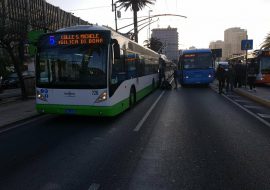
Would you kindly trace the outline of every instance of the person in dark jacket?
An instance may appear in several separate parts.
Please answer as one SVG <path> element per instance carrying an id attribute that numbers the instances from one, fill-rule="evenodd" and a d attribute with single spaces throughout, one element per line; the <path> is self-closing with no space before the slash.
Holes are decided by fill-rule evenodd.
<path id="1" fill-rule="evenodd" d="M 226 74 L 226 92 L 233 91 L 234 84 L 235 78 L 235 72 L 234 65 L 230 64 L 229 65 L 228 70 Z"/>
<path id="2" fill-rule="evenodd" d="M 237 64 L 236 62 L 235 69 L 235 83 L 234 87 L 236 88 L 238 88 L 236 87 L 241 88 L 244 81 L 243 80 L 244 76 L 243 78 L 243 74 L 245 76 L 244 66 L 241 61 L 240 59 Z"/>
<path id="3" fill-rule="evenodd" d="M 216 77 L 219 83 L 219 94 L 223 93 L 223 91 L 225 80 L 225 69 L 220 66 L 222 65 L 218 65 L 218 67 L 216 73 Z"/>
<path id="4" fill-rule="evenodd" d="M 250 64 L 248 66 L 248 72 L 247 70 L 248 77 L 247 75 L 248 79 L 248 83 L 250 88 L 250 90 L 252 90 L 256 91 L 255 86 L 255 84 L 257 72 L 255 61 L 252 59 Z"/>

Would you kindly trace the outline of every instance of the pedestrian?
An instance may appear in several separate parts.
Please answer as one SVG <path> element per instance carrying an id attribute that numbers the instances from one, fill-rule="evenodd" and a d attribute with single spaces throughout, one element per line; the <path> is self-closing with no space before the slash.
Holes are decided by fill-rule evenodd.
<path id="1" fill-rule="evenodd" d="M 251 90 L 252 90 L 256 91 L 255 86 L 256 77 L 257 71 L 255 61 L 256 60 L 252 59 L 250 64 L 248 66 L 247 74 L 249 87 L 251 92 Z"/>
<path id="2" fill-rule="evenodd" d="M 162 83 L 165 79 L 165 61 L 161 58 L 159 58 L 159 85 L 160 87 Z"/>
<path id="3" fill-rule="evenodd" d="M 228 71 L 226 73 L 226 91 L 228 94 L 229 90 L 232 91 L 233 91 L 234 84 L 235 78 L 235 70 L 233 64 L 229 64 L 228 69 Z"/>
<path id="4" fill-rule="evenodd" d="M 237 64 L 236 62 L 235 69 L 235 74 L 236 72 L 235 76 L 236 74 L 235 79 L 235 83 L 234 87 L 237 88 L 241 88 L 242 84 L 243 75 L 242 71 L 243 73 L 243 65 L 240 59 Z"/>
<path id="5" fill-rule="evenodd" d="M 219 63 L 216 73 L 216 77 L 219 83 L 219 94 L 223 93 L 223 91 L 225 80 L 225 70 Z"/>
<path id="6" fill-rule="evenodd" d="M 178 78 L 177 74 L 177 70 L 175 67 L 173 74 L 175 85 L 175 89 L 179 88 L 178 87 L 178 85 L 177 78 Z"/>

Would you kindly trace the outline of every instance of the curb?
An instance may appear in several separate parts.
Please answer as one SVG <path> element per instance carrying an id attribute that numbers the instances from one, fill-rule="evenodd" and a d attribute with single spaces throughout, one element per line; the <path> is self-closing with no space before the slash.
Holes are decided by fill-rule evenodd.
<path id="1" fill-rule="evenodd" d="M 21 101 L 19 100 L 23 101 L 21 98 L 21 96 L 13 96 L 15 97 L 11 97 L 0 99 L 0 106 L 6 104 L 18 101 Z M 32 96 L 28 96 L 30 97 L 27 97 L 27 100 L 31 99 L 35 99 L 36 98 Z"/>
<path id="2" fill-rule="evenodd" d="M 21 97 L 19 96 L 17 97 L 15 97 L 5 98 L 1 100 L 0 101 L 0 106 L 6 104 L 10 103 L 15 102 L 21 99 Z"/>
<path id="3" fill-rule="evenodd" d="M 243 92 L 243 91 L 238 89 L 234 89 L 234 91 L 238 94 L 246 97 L 258 103 L 268 107 L 270 108 L 270 101 L 263 99 L 249 93 Z"/>
<path id="4" fill-rule="evenodd" d="M 45 114 L 37 113 L 35 114 L 34 114 L 30 116 L 16 121 L 0 126 L 0 133 L 4 131 L 10 130 L 9 129 L 9 128 L 15 125 L 23 124 L 25 122 L 29 121 L 29 120 L 37 118 L 44 115 Z"/>

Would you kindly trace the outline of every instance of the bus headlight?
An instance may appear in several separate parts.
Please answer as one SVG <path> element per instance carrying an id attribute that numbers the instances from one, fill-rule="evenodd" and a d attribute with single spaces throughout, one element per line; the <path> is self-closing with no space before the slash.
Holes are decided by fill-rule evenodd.
<path id="1" fill-rule="evenodd" d="M 185 76 L 186 79 L 190 78 L 188 77 L 190 76 Z"/>
<path id="2" fill-rule="evenodd" d="M 97 103 L 107 100 L 107 91 L 104 91 L 104 92 L 100 94 L 98 98 L 96 99 L 95 103 Z"/>
<path id="3" fill-rule="evenodd" d="M 212 75 L 210 74 L 207 76 L 210 78 L 212 78 Z"/>
<path id="4" fill-rule="evenodd" d="M 37 92 L 36 90 L 37 96 L 36 94 L 37 98 L 43 101 L 47 101 L 47 98 L 41 93 L 37 90 Z"/>

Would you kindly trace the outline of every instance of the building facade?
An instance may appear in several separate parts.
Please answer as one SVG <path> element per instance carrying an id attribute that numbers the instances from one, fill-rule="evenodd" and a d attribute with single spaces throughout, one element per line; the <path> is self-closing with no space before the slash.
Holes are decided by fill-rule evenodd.
<path id="1" fill-rule="evenodd" d="M 211 49 L 222 49 L 222 56 L 221 60 L 225 60 L 235 55 L 237 55 L 245 53 L 245 51 L 241 50 L 241 41 L 245 39 L 247 39 L 247 30 L 243 29 L 242 29 L 239 27 L 233 27 L 235 28 L 230 28 L 225 30 L 224 33 L 224 41 L 220 40 L 212 42 L 210 42 L 209 47 Z"/>
<path id="2" fill-rule="evenodd" d="M 163 45 L 162 53 L 166 55 L 170 60 L 178 60 L 179 53 L 178 52 L 178 35 L 177 28 L 171 28 L 169 25 L 168 28 L 160 28 L 152 29 L 152 33 L 150 37 L 159 39 L 162 43 Z"/>
<path id="3" fill-rule="evenodd" d="M 229 58 L 233 56 L 234 55 L 242 54 L 246 52 L 242 50 L 241 49 L 241 42 L 242 40 L 247 39 L 247 30 L 243 29 L 242 29 L 239 27 L 233 27 L 235 28 L 230 28 L 224 31 L 224 53 L 224 57 Z"/>

